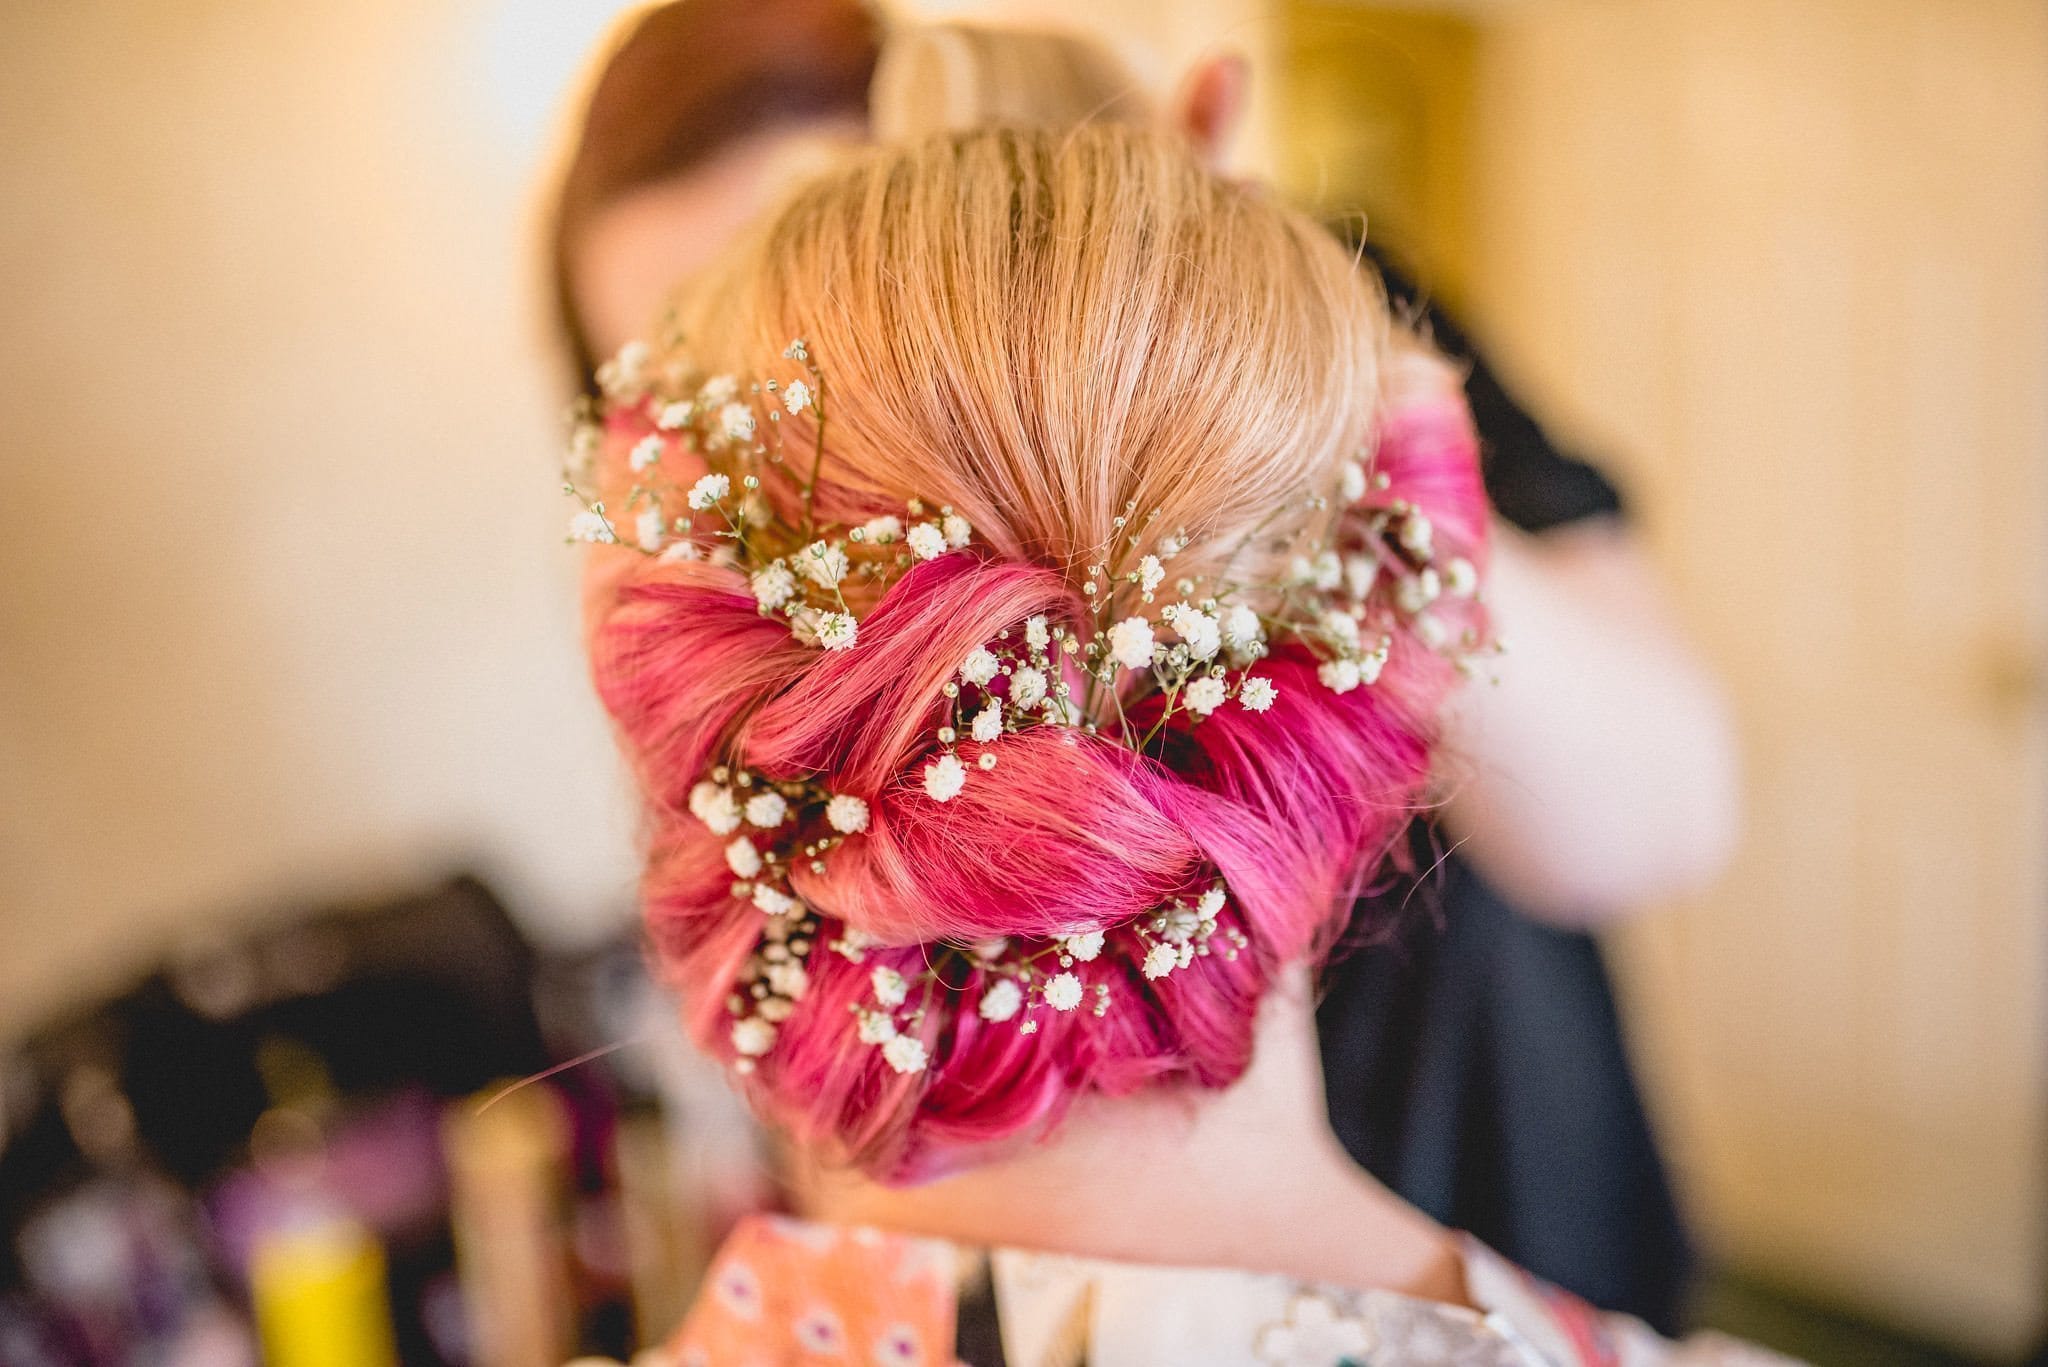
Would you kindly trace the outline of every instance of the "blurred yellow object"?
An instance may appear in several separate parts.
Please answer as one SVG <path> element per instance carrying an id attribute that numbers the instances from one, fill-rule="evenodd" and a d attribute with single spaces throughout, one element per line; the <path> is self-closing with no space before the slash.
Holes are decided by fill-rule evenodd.
<path id="1" fill-rule="evenodd" d="M 565 1205 L 571 1128 L 561 1100 L 544 1085 L 523 1087 L 452 1104 L 444 1118 L 444 1145 L 452 1186 L 452 1216 L 463 1297 L 472 1339 L 472 1361 L 479 1367 L 558 1367 L 574 1347 Z"/>
<path id="2" fill-rule="evenodd" d="M 270 1234 L 257 1247 L 251 1261 L 252 1293 L 266 1367 L 395 1367 L 398 1362 L 392 1330 L 383 1250 L 368 1230 L 352 1221 L 339 1217 Z"/>

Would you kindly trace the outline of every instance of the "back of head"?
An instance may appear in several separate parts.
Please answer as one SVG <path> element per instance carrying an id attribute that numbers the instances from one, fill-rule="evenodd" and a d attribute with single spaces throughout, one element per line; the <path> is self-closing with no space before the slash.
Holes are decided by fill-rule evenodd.
<path id="1" fill-rule="evenodd" d="M 1382 299 L 1331 239 L 1256 188 L 1207 175 L 1165 134 L 1102 124 L 1062 132 L 996 127 L 880 149 L 811 185 L 681 301 L 677 343 L 617 363 L 596 482 L 613 509 L 635 507 L 644 560 L 593 625 L 593 670 L 649 801 L 649 930 L 706 1047 L 736 1063 L 760 1105 L 810 1144 L 898 1180 L 942 1170 L 989 1143 L 1042 1132 L 1075 1096 L 1175 1081 L 1221 1087 L 1247 1066 L 1256 1005 L 1278 968 L 1326 948 L 1362 884 L 1381 871 L 1425 789 L 1437 710 L 1482 627 L 1471 592 L 1485 521 L 1469 427 L 1454 404 L 1385 412 L 1390 329 Z"/>

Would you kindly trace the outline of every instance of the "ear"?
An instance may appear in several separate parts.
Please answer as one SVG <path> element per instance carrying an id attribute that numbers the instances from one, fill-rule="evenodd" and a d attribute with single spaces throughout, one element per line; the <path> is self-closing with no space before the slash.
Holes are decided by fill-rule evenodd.
<path id="1" fill-rule="evenodd" d="M 1219 167 L 1245 112 L 1249 92 L 1250 66 L 1242 53 L 1227 51 L 1199 60 L 1182 82 L 1172 110 L 1173 124 L 1188 138 L 1198 156 L 1213 169 Z"/>

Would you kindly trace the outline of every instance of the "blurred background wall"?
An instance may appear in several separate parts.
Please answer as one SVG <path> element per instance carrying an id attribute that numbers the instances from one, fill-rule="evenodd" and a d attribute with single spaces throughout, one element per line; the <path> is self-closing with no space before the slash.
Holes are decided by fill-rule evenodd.
<path id="1" fill-rule="evenodd" d="M 632 875 L 625 803 L 576 652 L 572 558 L 560 545 L 555 379 L 538 347 L 524 230 L 538 153 L 572 71 L 614 6 L 366 1 L 304 10 L 238 0 L 25 2 L 0 8 L 0 294 L 9 302 L 0 344 L 0 728 L 1 1027 L 17 1027 L 83 988 L 120 980 L 172 939 L 325 895 L 372 891 L 466 864 L 483 869 L 548 935 L 587 936 L 627 911 Z"/>
<path id="2" fill-rule="evenodd" d="M 1724 1253 L 1986 1350 L 2013 1350 L 2037 1333 L 2047 1269 L 2048 773 L 2043 764 L 2048 549 L 2048 8 L 2028 3 L 1718 0 L 1708 4 L 1557 3 L 1510 7 L 1488 24 L 1477 81 L 1474 308 L 1545 407 L 1572 417 L 1625 474 L 1692 629 L 1734 693 L 1748 756 L 1748 835 L 1715 892 L 1624 937 L 1634 1023 L 1694 1205 Z"/>
<path id="3" fill-rule="evenodd" d="M 1476 328 L 1543 413 L 1617 470 L 1692 630 L 1733 690 L 1748 747 L 1750 827 L 1733 872 L 1715 892 L 1634 928 L 1619 942 L 1640 1053 L 1691 1203 L 1718 1253 L 1978 1352 L 2013 1352 L 2041 1330 L 2048 1150 L 2048 831 L 2043 626 L 2048 610 L 2048 10 L 2026 0 L 1518 0 L 1399 9 L 1306 0 L 1105 0 L 999 9 L 1104 24 L 1159 77 L 1216 42 L 1251 51 L 1265 79 L 1245 155 L 1330 212 L 1359 209 Z M 614 5 L 593 0 L 364 0 L 323 11 L 232 0 L 0 2 L 0 461 L 0 1033 L 133 972 L 174 942 L 326 895 L 400 886 L 457 865 L 482 869 L 544 940 L 597 939 L 631 913 L 631 827 L 603 726 L 585 695 L 554 469 L 558 397 L 531 284 L 530 192 L 556 108 Z"/>

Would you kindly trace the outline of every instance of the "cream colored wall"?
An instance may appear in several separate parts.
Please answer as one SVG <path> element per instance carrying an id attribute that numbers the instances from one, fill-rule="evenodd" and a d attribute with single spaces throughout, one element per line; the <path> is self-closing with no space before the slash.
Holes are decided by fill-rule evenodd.
<path id="1" fill-rule="evenodd" d="M 2048 578 L 2048 10 L 2029 0 L 1632 0 L 1536 0 L 1490 8 L 1480 79 L 1478 302 L 1490 337 L 1536 398 L 1615 458 L 1691 627 L 1732 688 L 1749 751 L 1748 837 L 1719 889 L 1626 938 L 1629 995 L 1690 1195 L 1715 1246 L 1746 1264 L 1958 1343 L 2011 1352 L 2039 1331 L 2048 1270 L 2048 1033 L 2048 823 L 2043 686 Z"/>
<path id="2" fill-rule="evenodd" d="M 468 862 L 484 871 L 544 935 L 578 937 L 619 919 L 630 897 L 629 831 L 607 737 L 587 697 L 575 642 L 572 553 L 558 542 L 566 504 L 553 485 L 556 401 L 522 296 L 526 195 L 549 104 L 610 6 L 544 1 L 424 6 L 388 0 L 306 8 L 233 0 L 104 0 L 96 4 L 8 5 L 0 64 L 0 956 L 0 1038 L 85 984 L 113 982 L 149 958 L 174 929 L 225 924 L 310 895 L 371 893 Z"/>

